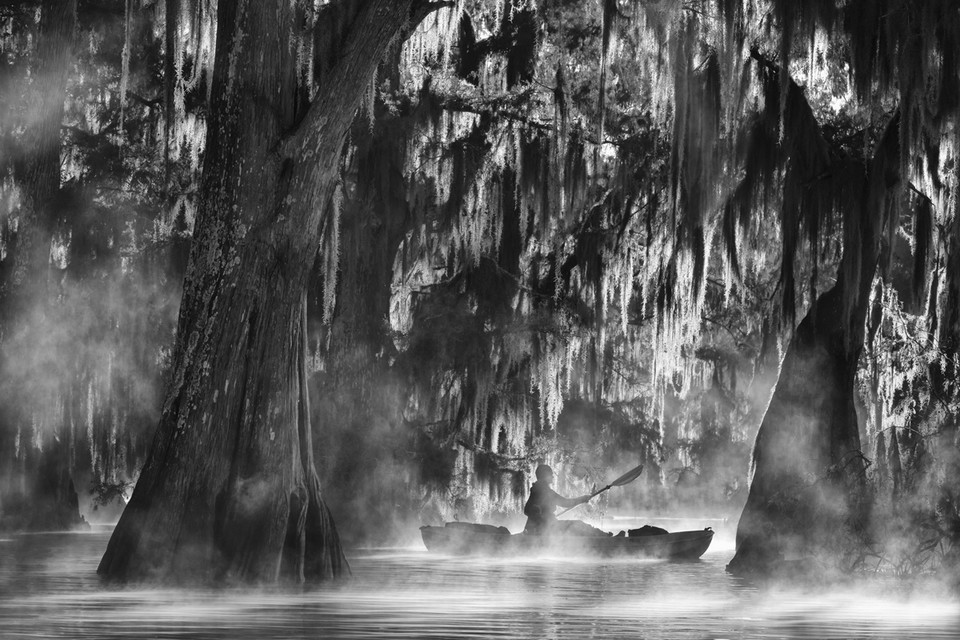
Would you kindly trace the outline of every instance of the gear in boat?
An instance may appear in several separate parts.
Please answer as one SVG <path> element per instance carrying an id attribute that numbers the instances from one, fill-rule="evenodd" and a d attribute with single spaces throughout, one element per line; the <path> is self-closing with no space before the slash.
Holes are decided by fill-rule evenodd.
<path id="1" fill-rule="evenodd" d="M 484 524 L 449 522 L 442 526 L 425 526 L 420 528 L 424 543 L 429 551 L 457 555 L 551 555 L 562 554 L 566 556 L 617 556 L 692 560 L 701 557 L 711 543 L 714 533 L 711 528 L 670 533 L 655 527 L 647 527 L 628 531 L 623 536 L 601 535 L 581 536 L 575 535 L 522 533 L 512 534 L 507 528 Z"/>

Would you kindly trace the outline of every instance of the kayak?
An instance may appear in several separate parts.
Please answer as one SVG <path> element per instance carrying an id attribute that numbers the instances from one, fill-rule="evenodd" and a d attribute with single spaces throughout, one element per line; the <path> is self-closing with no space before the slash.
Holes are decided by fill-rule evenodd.
<path id="1" fill-rule="evenodd" d="M 504 527 L 470 523 L 450 522 L 443 526 L 424 526 L 420 528 L 423 541 L 428 551 L 457 555 L 522 555 L 611 556 L 684 560 L 693 560 L 702 556 L 711 544 L 714 533 L 711 529 L 633 536 L 601 536 L 541 535 L 524 533 L 512 534 Z"/>

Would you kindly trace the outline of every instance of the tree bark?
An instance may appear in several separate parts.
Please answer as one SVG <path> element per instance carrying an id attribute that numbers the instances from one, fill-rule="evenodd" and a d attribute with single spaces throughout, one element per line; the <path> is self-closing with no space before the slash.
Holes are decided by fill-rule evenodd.
<path id="1" fill-rule="evenodd" d="M 735 572 L 766 571 L 773 569 L 781 561 L 828 550 L 846 528 L 846 521 L 855 510 L 853 500 L 864 469 L 853 390 L 861 346 L 848 346 L 843 313 L 842 288 L 838 285 L 820 297 L 800 324 L 789 346 L 774 393 L 757 436 L 752 461 L 753 471 L 748 498 L 738 525 L 736 552 L 727 569 Z M 850 321 L 864 323 L 865 304 Z"/>
<path id="2" fill-rule="evenodd" d="M 216 65 L 200 206 L 182 302 L 172 379 L 155 440 L 134 492 L 99 566 L 99 574 L 112 579 L 221 579 L 258 582 L 301 581 L 339 575 L 346 566 L 333 520 L 322 500 L 313 455 L 306 376 L 306 283 L 318 246 L 322 216 L 336 183 L 341 149 L 354 114 L 389 43 L 410 20 L 413 1 L 369 0 L 361 4 L 339 57 L 306 113 L 301 112 L 293 31 L 297 28 L 296 3 L 230 0 L 219 5 Z"/>
<path id="3" fill-rule="evenodd" d="M 844 251 L 835 286 L 817 299 L 792 337 L 771 401 L 758 432 L 754 448 L 749 495 L 737 528 L 736 553 L 726 569 L 736 573 L 776 571 L 783 561 L 816 556 L 843 570 L 847 552 L 857 553 L 865 520 L 864 466 L 854 394 L 857 365 L 863 347 L 865 322 L 869 307 L 869 294 L 883 247 L 883 232 L 897 223 L 896 209 L 900 204 L 899 116 L 895 116 L 887 127 L 861 184 L 845 184 L 837 205 L 848 207 L 844 228 Z"/>

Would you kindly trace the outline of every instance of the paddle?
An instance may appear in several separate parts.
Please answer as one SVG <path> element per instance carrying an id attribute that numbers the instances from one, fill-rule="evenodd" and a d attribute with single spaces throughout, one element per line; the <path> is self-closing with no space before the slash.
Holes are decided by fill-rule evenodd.
<path id="1" fill-rule="evenodd" d="M 607 485 L 591 494 L 590 499 L 611 488 L 617 486 L 623 486 L 632 482 L 642 474 L 644 464 L 641 464 L 612 481 Z M 566 509 L 558 514 L 557 517 L 561 516 L 579 505 L 579 504 Z"/>

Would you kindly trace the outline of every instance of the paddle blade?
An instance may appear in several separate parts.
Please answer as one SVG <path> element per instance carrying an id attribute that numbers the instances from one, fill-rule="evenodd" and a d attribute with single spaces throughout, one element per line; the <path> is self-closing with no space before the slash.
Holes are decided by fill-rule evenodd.
<path id="1" fill-rule="evenodd" d="M 640 465 L 629 471 L 613 481 L 609 485 L 610 487 L 627 485 L 641 475 L 644 465 L 640 463 Z"/>

